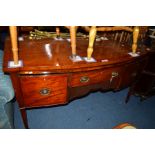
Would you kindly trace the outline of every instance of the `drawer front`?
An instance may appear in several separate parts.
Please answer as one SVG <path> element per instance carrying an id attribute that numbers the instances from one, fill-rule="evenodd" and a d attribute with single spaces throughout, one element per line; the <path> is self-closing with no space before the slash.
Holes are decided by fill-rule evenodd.
<path id="1" fill-rule="evenodd" d="M 67 76 L 65 75 L 41 75 L 39 76 L 21 76 L 20 78 L 22 93 L 23 93 L 24 103 L 26 107 L 44 106 L 61 104 L 66 102 L 67 98 Z"/>
<path id="2" fill-rule="evenodd" d="M 107 87 L 109 87 L 110 88 L 112 83 L 114 83 L 114 82 L 119 76 L 120 69 L 116 68 L 109 68 L 111 69 L 107 69 L 99 71 L 93 71 L 80 73 L 76 73 L 71 75 L 70 83 L 71 87 L 75 87 L 87 85 L 99 83 L 106 83 Z M 113 75 L 114 72 L 114 74 L 116 73 L 117 75 Z"/>
<path id="3" fill-rule="evenodd" d="M 87 85 L 94 84 L 102 81 L 102 71 L 91 71 L 89 72 L 75 73 L 71 75 L 71 78 L 70 83 L 71 87 L 74 87 Z"/>

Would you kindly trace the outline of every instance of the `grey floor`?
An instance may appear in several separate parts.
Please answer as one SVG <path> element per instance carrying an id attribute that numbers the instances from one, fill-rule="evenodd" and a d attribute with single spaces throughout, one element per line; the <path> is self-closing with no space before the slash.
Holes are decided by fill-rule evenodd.
<path id="1" fill-rule="evenodd" d="M 53 129 L 110 129 L 119 124 L 125 122 L 131 123 L 140 129 L 148 129 L 155 128 L 155 96 L 147 99 L 140 103 L 139 97 L 132 96 L 127 104 L 124 103 L 125 99 L 128 89 L 125 89 L 118 92 L 112 92 L 112 91 L 104 93 L 98 92 L 92 93 L 85 97 L 75 100 L 64 106 L 44 108 L 35 109 L 27 110 L 27 114 L 28 118 L 29 126 L 32 129 L 48 129 L 46 128 Z M 19 129 L 20 128 L 24 128 L 19 110 L 17 102 L 14 107 L 15 113 L 15 127 Z"/>

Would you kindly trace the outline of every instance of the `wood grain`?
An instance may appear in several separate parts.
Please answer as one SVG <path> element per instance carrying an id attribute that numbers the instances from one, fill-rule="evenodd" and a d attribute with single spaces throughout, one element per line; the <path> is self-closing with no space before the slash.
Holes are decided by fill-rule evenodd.
<path id="1" fill-rule="evenodd" d="M 60 76 L 54 75 L 39 75 L 37 76 L 20 76 L 20 81 L 23 94 L 24 104 L 25 102 L 25 107 L 31 107 L 46 106 L 50 105 L 63 104 L 67 102 L 67 76 L 65 75 L 58 75 Z M 50 91 L 49 94 L 45 95 L 42 95 L 40 91 L 44 89 L 48 89 Z"/>
<path id="2" fill-rule="evenodd" d="M 92 63 L 84 62 L 86 61 L 77 62 L 75 63 L 71 61 L 69 57 L 73 54 L 71 49 L 70 42 L 64 39 L 63 41 L 57 41 L 52 39 L 32 40 L 27 39 L 29 38 L 24 38 L 24 41 L 20 41 L 19 44 L 19 58 L 24 61 L 23 62 L 23 67 L 17 68 L 11 69 L 13 68 L 8 68 L 8 61 L 9 61 L 13 60 L 13 56 L 11 50 L 11 44 L 10 39 L 7 39 L 5 43 L 5 51 L 3 68 L 5 72 L 20 72 L 28 74 L 33 74 L 37 72 L 39 73 L 48 72 L 55 73 L 76 72 L 81 71 L 84 69 L 86 71 L 91 70 L 100 69 L 111 66 L 112 65 L 117 65 L 121 63 L 123 63 L 135 61 L 139 59 L 139 57 L 131 57 L 128 53 L 132 51 L 131 47 L 125 44 L 123 44 L 113 41 L 109 40 L 97 42 L 95 42 L 93 55 L 92 55 L 96 62 Z M 88 40 L 86 39 L 77 39 L 77 54 L 81 56 L 82 57 L 86 57 L 87 55 Z M 141 50 L 139 47 L 137 50 L 140 54 L 140 58 L 144 57 L 147 53 L 144 46 L 143 48 L 143 52 L 140 52 Z M 47 51 L 45 47 L 46 44 L 49 44 L 50 50 L 51 51 Z M 103 61 L 106 60 L 108 61 Z"/>

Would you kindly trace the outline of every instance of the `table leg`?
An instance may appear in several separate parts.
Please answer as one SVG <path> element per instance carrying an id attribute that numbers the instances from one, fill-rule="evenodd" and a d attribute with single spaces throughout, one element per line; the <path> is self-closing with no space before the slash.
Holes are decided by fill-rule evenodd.
<path id="1" fill-rule="evenodd" d="M 26 109 L 20 109 L 20 110 L 22 117 L 24 125 L 26 129 L 29 129 L 28 124 L 27 116 Z"/>

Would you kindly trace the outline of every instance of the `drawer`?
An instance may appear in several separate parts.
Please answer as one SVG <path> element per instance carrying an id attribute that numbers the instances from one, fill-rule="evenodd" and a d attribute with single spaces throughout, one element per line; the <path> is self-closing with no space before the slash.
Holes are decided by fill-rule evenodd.
<path id="1" fill-rule="evenodd" d="M 71 87 L 74 87 L 88 85 L 98 83 L 102 81 L 102 71 L 88 71 L 90 72 L 75 73 L 71 75 L 70 83 Z"/>
<path id="2" fill-rule="evenodd" d="M 42 106 L 55 105 L 65 103 L 67 99 L 67 75 L 42 75 L 38 76 L 38 75 L 36 76 L 20 76 L 20 80 L 22 93 L 23 95 L 24 103 L 26 107 L 30 107 L 34 106 L 35 107 Z"/>
<path id="3" fill-rule="evenodd" d="M 108 68 L 110 69 L 106 69 L 98 71 L 92 71 L 79 73 L 75 73 L 71 75 L 70 83 L 71 87 L 76 87 L 81 86 L 94 84 L 99 83 L 105 83 L 109 86 L 107 87 L 111 87 L 111 84 L 115 82 L 113 81 L 118 78 L 116 77 L 119 76 L 120 69 L 118 68 Z M 112 77 L 114 72 L 118 74 L 114 77 Z"/>

